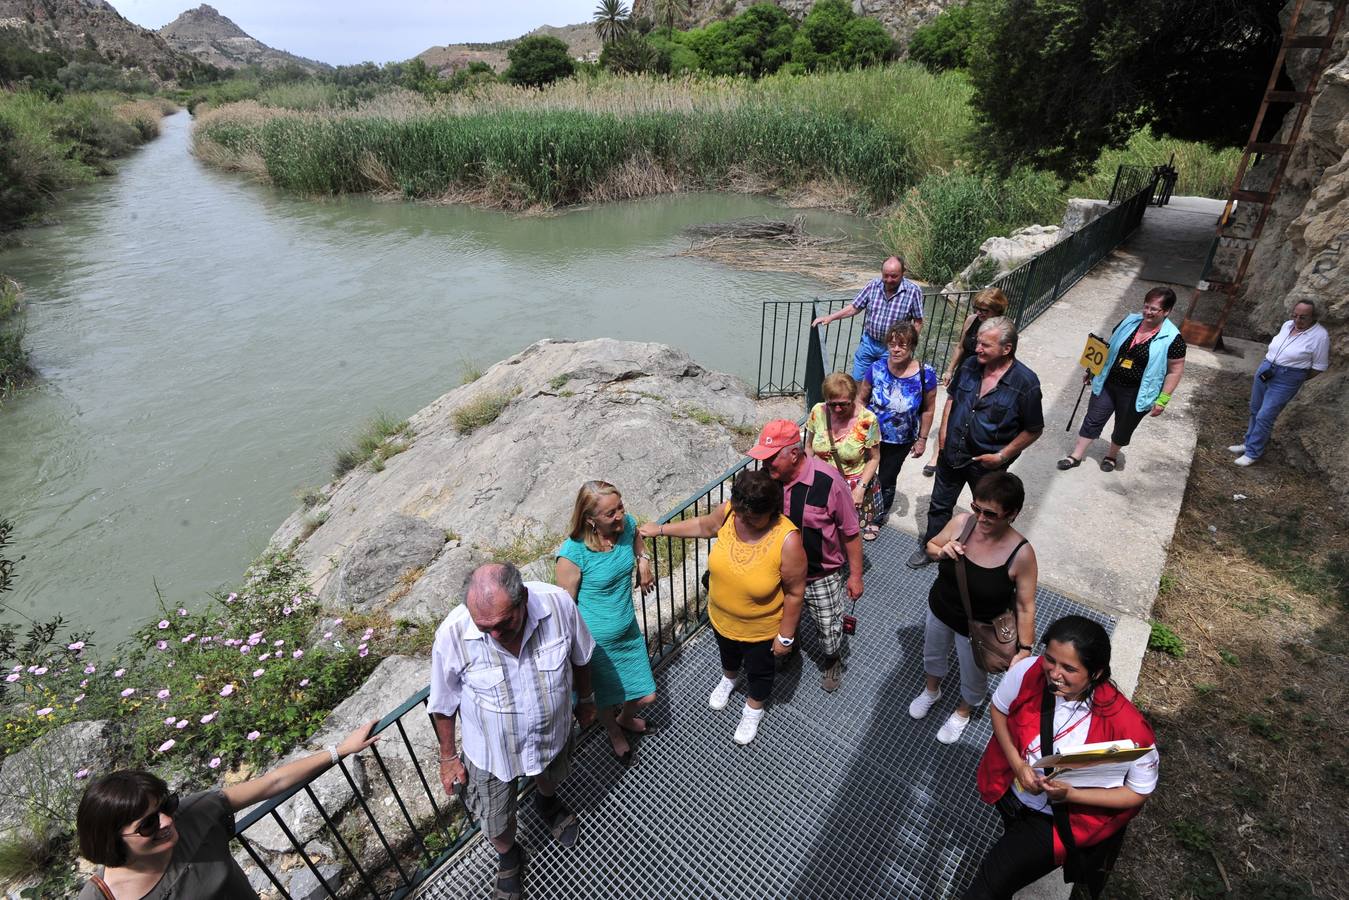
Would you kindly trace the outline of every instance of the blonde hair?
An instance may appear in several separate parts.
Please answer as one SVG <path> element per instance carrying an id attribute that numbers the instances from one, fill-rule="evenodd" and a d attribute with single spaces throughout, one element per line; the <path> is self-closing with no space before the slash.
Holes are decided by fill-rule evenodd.
<path id="1" fill-rule="evenodd" d="M 599 552 L 604 549 L 600 544 L 596 529 L 590 525 L 589 520 L 594 513 L 601 498 L 612 495 L 621 497 L 621 493 L 611 484 L 604 481 L 592 480 L 584 483 L 578 491 L 570 522 L 569 537 L 574 540 L 582 541 L 588 549 Z"/>
<path id="2" fill-rule="evenodd" d="M 973 300 L 974 305 L 982 302 L 990 307 L 991 316 L 1000 316 L 1004 315 L 1009 305 L 1009 300 L 1000 288 L 985 288 L 976 295 Z"/>
<path id="3" fill-rule="evenodd" d="M 849 400 L 855 402 L 857 397 L 858 389 L 857 383 L 848 373 L 836 372 L 825 377 L 822 384 L 822 392 L 827 399 L 842 394 L 846 394 Z"/>

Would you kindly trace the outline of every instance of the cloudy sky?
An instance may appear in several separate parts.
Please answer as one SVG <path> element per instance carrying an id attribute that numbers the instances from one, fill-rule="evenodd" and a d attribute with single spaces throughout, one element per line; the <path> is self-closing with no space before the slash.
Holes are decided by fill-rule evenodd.
<path id="1" fill-rule="evenodd" d="M 211 5 L 253 37 L 273 47 L 332 64 L 347 64 L 368 60 L 379 62 L 407 59 L 434 45 L 465 42 L 487 42 L 517 37 L 541 25 L 563 25 L 589 21 L 597 0 L 366 0 L 211 0 Z M 153 29 L 161 27 L 201 0 L 109 0 L 119 13 L 136 24 Z"/>

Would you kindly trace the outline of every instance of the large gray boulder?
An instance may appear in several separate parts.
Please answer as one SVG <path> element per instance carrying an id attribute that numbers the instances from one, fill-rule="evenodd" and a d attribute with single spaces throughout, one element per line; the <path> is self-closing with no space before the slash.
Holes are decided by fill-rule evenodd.
<path id="1" fill-rule="evenodd" d="M 74 810 L 89 778 L 107 774 L 112 762 L 107 734 L 108 720 L 73 722 L 55 729 L 39 738 L 27 747 L 5 758 L 0 765 L 0 840 L 11 837 L 17 829 L 37 827 L 52 820 L 54 810 L 64 814 Z"/>
<path id="2" fill-rule="evenodd" d="M 974 260 L 943 288 L 944 292 L 951 292 L 981 288 L 1005 274 L 1012 271 L 1052 246 L 1070 233 L 1067 229 L 1054 226 L 1030 225 L 1012 232 L 1008 237 L 990 237 L 982 243 Z"/>
<path id="3" fill-rule="evenodd" d="M 380 472 L 363 464 L 329 487 L 328 517 L 316 531 L 299 510 L 277 530 L 272 541 L 282 547 L 298 541 L 297 553 L 324 599 L 384 610 L 396 618 L 442 618 L 454 604 L 465 573 L 482 560 L 507 558 L 522 562 L 550 555 L 563 537 L 578 487 L 587 479 L 604 479 L 617 485 L 633 515 L 656 518 L 739 458 L 761 424 L 759 410 L 738 378 L 702 369 L 686 353 L 658 344 L 603 339 L 580 342 L 544 340 L 490 368 L 480 379 L 446 393 L 410 419 L 415 435 L 408 449 L 388 459 Z M 477 411 L 476 428 L 469 428 L 469 414 Z"/>

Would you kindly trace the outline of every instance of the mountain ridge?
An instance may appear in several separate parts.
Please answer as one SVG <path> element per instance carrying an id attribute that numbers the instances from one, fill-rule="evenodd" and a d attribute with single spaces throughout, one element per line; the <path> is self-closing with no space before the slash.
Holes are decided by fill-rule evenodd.
<path id="1" fill-rule="evenodd" d="M 173 48 L 222 69 L 234 69 L 250 65 L 257 65 L 265 69 L 293 65 L 312 73 L 332 68 L 328 64 L 271 47 L 251 36 L 233 21 L 208 4 L 204 3 L 195 8 L 186 10 L 175 19 L 158 30 L 159 35 Z"/>

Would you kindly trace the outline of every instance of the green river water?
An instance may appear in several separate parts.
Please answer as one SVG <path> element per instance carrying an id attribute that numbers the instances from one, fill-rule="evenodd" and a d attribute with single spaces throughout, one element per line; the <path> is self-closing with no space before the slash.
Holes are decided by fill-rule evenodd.
<path id="1" fill-rule="evenodd" d="M 675 254 L 688 246 L 685 225 L 756 215 L 790 216 L 768 200 L 737 195 L 688 195 L 601 206 L 548 217 L 518 217 L 463 207 L 291 197 L 201 165 L 189 152 L 190 118 L 181 112 L 164 121 L 164 134 L 123 164 L 118 175 L 62 199 L 59 225 L 29 230 L 22 248 L 0 252 L 0 270 L 25 283 L 29 344 L 41 381 L 0 407 L 0 515 L 16 523 L 17 589 L 6 599 L 16 612 L 37 617 L 58 614 L 110 636 L 138 626 L 159 610 L 156 587 L 170 607 L 200 605 L 211 591 L 232 585 L 295 504 L 295 490 L 327 481 L 335 452 L 377 409 L 406 417 L 459 383 L 465 362 L 492 363 L 543 337 L 654 340 L 684 348 L 707 367 L 733 372 L 753 384 L 758 353 L 761 300 L 807 299 L 823 285 L 791 275 L 745 272 Z M 811 212 L 810 231 L 870 236 L 872 227 L 857 218 Z"/>

